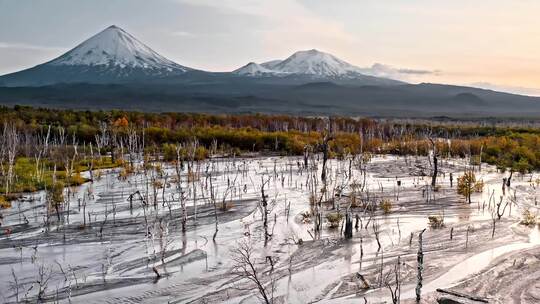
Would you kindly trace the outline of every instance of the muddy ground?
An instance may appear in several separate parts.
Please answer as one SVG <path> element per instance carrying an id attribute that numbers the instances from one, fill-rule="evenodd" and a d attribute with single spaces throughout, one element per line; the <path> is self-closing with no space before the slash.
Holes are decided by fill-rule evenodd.
<path id="1" fill-rule="evenodd" d="M 429 187 L 431 170 L 429 159 L 422 157 L 379 156 L 366 163 L 333 160 L 329 162 L 327 190 L 322 194 L 321 162 L 315 156 L 307 169 L 302 166 L 303 160 L 295 157 L 263 157 L 244 159 L 216 159 L 199 163 L 200 173 L 194 182 L 187 183 L 188 177 L 184 170 L 182 189 L 187 201 L 187 231 L 182 232 L 180 197 L 173 168 L 166 167 L 162 174 L 138 172 L 125 180 L 118 177 L 118 170 L 103 170 L 101 179 L 74 189 L 60 214 L 46 209 L 44 192 L 28 194 L 10 208 L 2 210 L 0 245 L 0 302 L 147 303 L 259 303 L 261 299 L 254 285 L 233 270 L 232 251 L 245 239 L 253 248 L 256 269 L 275 303 L 392 303 L 388 286 L 396 286 L 392 270 L 400 258 L 401 303 L 414 303 L 417 269 L 418 235 L 424 228 L 423 241 L 424 261 L 422 299 L 424 303 L 433 303 L 447 294 L 435 291 L 440 288 L 486 299 L 493 303 L 538 303 L 540 234 L 536 228 L 519 224 L 524 209 L 537 213 L 538 174 L 514 175 L 511 187 L 502 192 L 502 178 L 509 176 L 488 165 L 474 168 L 476 176 L 484 182 L 483 192 L 472 194 L 472 205 L 456 192 L 457 178 L 470 167 L 464 159 L 443 159 L 440 164 L 440 174 L 436 191 Z M 343 221 L 333 229 L 324 218 L 323 229 L 319 235 L 314 229 L 310 196 L 313 187 L 321 201 L 323 215 L 349 210 L 360 219 L 351 239 L 343 238 Z M 270 239 L 265 247 L 260 186 L 267 180 L 265 190 L 270 207 L 269 220 Z M 437 228 L 428 227 L 428 215 L 444 217 L 444 226 Z M 368 213 L 366 206 L 376 206 L 384 199 L 391 201 L 391 209 L 387 214 L 379 207 Z M 214 208 L 209 180 L 215 190 L 214 197 L 220 204 L 225 196 L 226 209 Z M 500 219 L 493 215 L 499 202 L 508 205 Z M 153 177 L 160 180 L 164 186 L 154 193 L 149 180 Z M 141 191 L 143 199 L 129 200 L 129 194 Z M 219 230 L 214 241 L 216 215 Z M 351 196 L 356 196 L 355 204 L 351 206 Z M 354 185 L 364 185 L 361 192 Z M 450 172 L 454 177 L 450 187 Z M 376 232 L 381 246 L 377 245 Z"/>

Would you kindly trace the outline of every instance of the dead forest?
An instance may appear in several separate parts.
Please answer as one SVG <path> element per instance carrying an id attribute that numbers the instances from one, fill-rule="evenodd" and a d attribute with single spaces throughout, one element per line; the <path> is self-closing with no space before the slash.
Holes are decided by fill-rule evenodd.
<path id="1" fill-rule="evenodd" d="M 540 195 L 540 129 L 536 123 L 473 121 L 401 121 L 327 117 L 313 118 L 255 115 L 151 114 L 112 111 L 104 112 L 60 111 L 16 107 L 0 110 L 0 302 L 10 303 L 362 303 L 534 303 L 538 297 L 537 271 L 540 264 L 540 234 L 537 202 Z"/>

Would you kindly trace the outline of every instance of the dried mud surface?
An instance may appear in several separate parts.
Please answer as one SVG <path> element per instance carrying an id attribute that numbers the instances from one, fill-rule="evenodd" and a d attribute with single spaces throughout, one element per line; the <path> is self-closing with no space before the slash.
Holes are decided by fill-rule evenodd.
<path id="1" fill-rule="evenodd" d="M 379 202 L 384 199 L 392 201 L 392 209 L 387 215 L 378 207 L 371 216 L 364 205 L 352 206 L 351 211 L 359 216 L 359 227 L 353 231 L 353 239 L 344 240 L 341 226 L 333 229 L 325 222 L 321 235 L 315 235 L 313 222 L 301 216 L 310 210 L 308 183 L 314 175 L 320 176 L 320 167 L 309 170 L 299 168 L 302 159 L 294 157 L 263 157 L 248 159 L 214 159 L 212 177 L 204 173 L 211 163 L 201 162 L 201 175 L 197 182 L 197 200 L 192 200 L 193 190 L 183 184 L 187 192 L 187 232 L 181 233 L 181 215 L 176 186 L 172 181 L 157 193 L 156 202 L 145 207 L 139 202 L 129 204 L 128 196 L 136 190 L 145 191 L 145 177 L 140 173 L 121 181 L 116 170 L 103 171 L 103 179 L 76 188 L 58 222 L 56 213 L 50 216 L 48 226 L 43 193 L 29 194 L 2 212 L 0 244 L 0 302 L 9 303 L 38 301 L 40 271 L 48 280 L 41 297 L 44 302 L 102 303 L 259 303 L 258 293 L 251 283 L 233 273 L 231 251 L 242 238 L 248 240 L 253 246 L 261 276 L 268 289 L 274 285 L 274 303 L 364 303 L 392 303 L 385 280 L 400 256 L 401 303 L 414 303 L 417 268 L 418 234 L 424 229 L 424 281 L 422 292 L 424 303 L 433 303 L 443 295 L 435 290 L 441 288 L 487 298 L 494 303 L 538 303 L 540 298 L 540 231 L 519 224 L 523 210 L 537 211 L 535 203 L 539 195 L 535 180 L 539 175 L 514 176 L 512 188 L 501 194 L 501 180 L 506 175 L 485 164 L 476 175 L 485 182 L 484 191 L 473 195 L 473 204 L 468 205 L 456 191 L 456 179 L 467 167 L 466 160 L 450 159 L 441 161 L 438 192 L 428 191 L 430 164 L 426 157 L 373 157 L 366 165 L 365 191 L 357 196 L 362 201 Z M 343 188 L 341 195 L 333 190 L 324 195 L 323 213 L 344 212 L 350 203 L 351 183 L 363 182 L 363 171 L 354 165 L 349 179 L 349 162 L 333 160 L 329 164 L 329 189 Z M 271 178 L 266 191 L 271 207 L 269 220 L 273 235 L 265 248 L 260 205 L 261 178 Z M 215 219 L 214 206 L 210 202 L 208 178 L 212 178 L 219 201 L 228 190 L 227 211 L 217 210 L 219 231 L 214 242 Z M 496 221 L 493 235 L 492 211 L 502 195 L 503 202 L 512 202 L 501 219 Z M 444 228 L 429 229 L 427 218 L 430 214 L 444 216 Z M 380 249 L 375 238 L 374 222 L 379 228 Z M 272 256 L 274 267 L 265 262 L 265 256 Z M 453 188 L 448 182 L 451 171 L 454 176 Z M 370 284 L 367 289 L 359 274 Z M 175 170 L 165 168 L 171 177 Z M 156 279 L 154 267 L 162 276 Z"/>

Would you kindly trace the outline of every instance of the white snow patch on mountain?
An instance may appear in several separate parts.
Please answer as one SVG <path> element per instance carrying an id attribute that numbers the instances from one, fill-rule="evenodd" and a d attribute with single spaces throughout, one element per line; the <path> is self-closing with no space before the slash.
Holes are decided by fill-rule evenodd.
<path id="1" fill-rule="evenodd" d="M 275 74 L 280 72 L 273 71 L 259 64 L 252 62 L 251 62 L 246 65 L 232 72 L 235 74 L 247 76 L 261 76 L 269 74 Z"/>
<path id="2" fill-rule="evenodd" d="M 296 74 L 302 74 L 332 77 L 346 76 L 352 73 L 359 73 L 360 69 L 330 54 L 313 49 L 306 51 L 299 51 L 295 53 L 288 58 L 279 63 L 274 65 L 273 69 L 282 72 Z"/>
<path id="3" fill-rule="evenodd" d="M 262 66 L 266 68 L 271 70 L 274 69 L 275 66 L 283 61 L 284 60 L 274 60 L 266 62 L 259 64 Z"/>

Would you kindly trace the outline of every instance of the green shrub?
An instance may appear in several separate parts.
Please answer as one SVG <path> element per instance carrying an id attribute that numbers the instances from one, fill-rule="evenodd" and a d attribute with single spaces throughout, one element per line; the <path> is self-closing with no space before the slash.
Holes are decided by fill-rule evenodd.
<path id="1" fill-rule="evenodd" d="M 444 226 L 444 219 L 442 216 L 438 215 L 432 215 L 428 216 L 428 224 L 431 228 L 436 229 L 443 228 Z"/>
<path id="2" fill-rule="evenodd" d="M 6 209 L 11 207 L 11 202 L 7 200 L 4 196 L 0 196 L 0 209 Z"/>
<path id="3" fill-rule="evenodd" d="M 390 213 L 392 209 L 393 206 L 391 201 L 388 199 L 383 199 L 380 203 L 379 205 L 381 209 L 385 215 Z"/>
<path id="4" fill-rule="evenodd" d="M 527 226 L 533 226 L 537 224 L 537 217 L 528 209 L 527 209 L 523 211 L 522 218 L 520 222 L 520 224 Z"/>
<path id="5" fill-rule="evenodd" d="M 334 212 L 335 213 L 330 213 L 326 214 L 326 218 L 329 224 L 329 228 L 335 228 L 339 227 L 339 225 L 343 217 L 344 216 L 340 213 Z"/>

